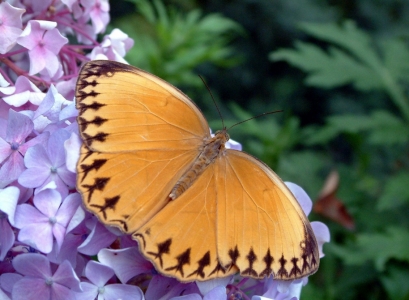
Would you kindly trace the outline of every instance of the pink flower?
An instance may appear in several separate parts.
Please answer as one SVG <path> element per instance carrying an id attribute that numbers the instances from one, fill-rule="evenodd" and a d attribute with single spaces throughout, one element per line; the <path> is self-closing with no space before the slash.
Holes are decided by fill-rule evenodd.
<path id="1" fill-rule="evenodd" d="M 108 59 L 117 61 L 127 63 L 123 58 L 128 50 L 133 46 L 134 42 L 129 36 L 118 29 L 114 29 L 110 34 L 105 36 L 100 46 L 94 48 L 92 52 L 88 56 L 92 59 Z"/>
<path id="2" fill-rule="evenodd" d="M 81 0 L 81 4 L 86 8 L 85 14 L 89 14 L 91 18 L 95 34 L 96 33 L 100 33 L 104 31 L 106 27 L 110 20 L 109 11 L 110 7 L 109 6 L 108 0 Z"/>
<path id="3" fill-rule="evenodd" d="M 35 105 L 39 105 L 46 95 L 25 76 L 19 76 L 16 81 L 14 86 L 9 86 L 0 88 L 0 93 L 7 96 L 2 97 L 5 102 L 10 105 L 16 107 L 20 107 L 28 102 L 29 102 Z"/>
<path id="4" fill-rule="evenodd" d="M 23 114 L 10 109 L 7 124 L 6 136 L 2 137 L 0 135 L 0 163 L 3 163 L 0 169 L 0 187 L 3 187 L 17 179 L 24 170 L 25 168 L 23 158 L 28 148 L 39 143 L 43 143 L 47 140 L 49 135 L 48 133 L 40 135 L 26 142 L 25 141 L 27 137 L 31 134 L 34 126 L 30 118 Z"/>
<path id="5" fill-rule="evenodd" d="M 30 64 L 30 69 L 29 74 L 33 75 L 38 73 L 44 69 L 46 69 L 51 77 L 55 75 L 59 69 L 60 63 L 57 56 L 62 46 L 68 43 L 68 39 L 62 36 L 56 27 L 58 23 L 47 21 L 39 21 L 33 20 L 28 22 L 26 27 L 17 41 L 21 45 L 29 50 Z"/>
<path id="6" fill-rule="evenodd" d="M 23 9 L 15 8 L 5 1 L 0 4 L 0 54 L 4 54 L 8 52 L 15 44 L 17 39 L 20 35 L 22 31 L 22 20 L 21 16 L 26 11 Z"/>

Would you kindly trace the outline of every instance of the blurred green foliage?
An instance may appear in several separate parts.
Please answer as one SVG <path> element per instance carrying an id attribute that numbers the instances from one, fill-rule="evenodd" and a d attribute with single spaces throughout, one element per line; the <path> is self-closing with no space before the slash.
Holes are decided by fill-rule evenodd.
<path id="1" fill-rule="evenodd" d="M 409 1 L 393 0 L 273 0 L 236 0 L 191 0 L 157 1 L 133 0 L 130 2 L 111 2 L 114 18 L 113 26 L 118 26 L 135 40 L 135 46 L 126 59 L 132 64 L 148 70 L 183 89 L 202 108 L 213 130 L 221 128 L 221 122 L 210 96 L 197 74 L 204 76 L 224 117 L 224 124 L 228 126 L 264 112 L 284 109 L 284 112 L 253 119 L 234 128 L 229 132 L 232 138 L 242 143 L 245 150 L 267 163 L 284 179 L 300 184 L 315 201 L 329 172 L 336 169 L 340 175 L 340 184 L 337 193 L 355 222 L 355 229 L 349 230 L 333 221 L 315 214 L 309 218 L 325 222 L 331 230 L 331 243 L 324 247 L 325 256 L 318 271 L 303 290 L 301 299 L 409 299 L 409 51 Z"/>

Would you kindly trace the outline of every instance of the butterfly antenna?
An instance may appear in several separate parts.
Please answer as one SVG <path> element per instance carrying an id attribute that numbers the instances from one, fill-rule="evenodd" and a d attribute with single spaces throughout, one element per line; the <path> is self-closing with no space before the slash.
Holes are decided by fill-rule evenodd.
<path id="1" fill-rule="evenodd" d="M 204 84 L 212 98 L 213 101 L 215 105 L 221 119 L 223 128 L 225 128 L 224 121 L 220 110 L 216 102 L 210 89 L 204 79 L 200 74 L 199 76 L 200 78 Z"/>
<path id="2" fill-rule="evenodd" d="M 250 118 L 239 122 L 233 125 L 226 130 L 228 131 L 232 128 L 238 125 L 251 120 L 257 118 L 267 115 L 276 113 L 281 112 L 283 112 L 283 110 L 276 110 L 278 111 L 274 111 L 263 113 L 259 115 L 254 116 Z"/>

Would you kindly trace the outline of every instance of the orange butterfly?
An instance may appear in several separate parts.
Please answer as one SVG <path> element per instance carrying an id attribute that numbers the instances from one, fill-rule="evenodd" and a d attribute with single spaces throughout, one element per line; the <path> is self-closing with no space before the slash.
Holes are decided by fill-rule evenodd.
<path id="1" fill-rule="evenodd" d="M 172 85 L 149 73 L 128 65 L 112 61 L 91 61 L 84 65 L 78 78 L 76 90 L 77 107 L 79 111 L 78 122 L 83 143 L 77 169 L 78 173 L 77 188 L 81 192 L 85 206 L 105 224 L 116 226 L 136 239 L 144 256 L 152 262 L 160 273 L 183 281 L 206 280 L 230 275 L 239 271 L 242 276 L 261 278 L 272 275 L 275 279 L 287 280 L 299 278 L 314 273 L 320 264 L 317 243 L 311 227 L 296 199 L 277 175 L 265 164 L 246 153 L 225 148 L 225 143 L 230 139 L 225 128 L 211 137 L 207 121 L 197 106 L 184 94 Z"/>

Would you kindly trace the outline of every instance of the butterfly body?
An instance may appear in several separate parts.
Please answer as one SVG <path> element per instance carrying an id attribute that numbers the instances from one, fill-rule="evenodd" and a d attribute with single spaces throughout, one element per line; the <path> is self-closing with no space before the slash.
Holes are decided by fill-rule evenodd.
<path id="1" fill-rule="evenodd" d="M 78 123 L 83 143 L 77 168 L 78 173 L 77 188 L 82 194 L 84 205 L 105 224 L 117 227 L 137 240 L 142 254 L 153 263 L 159 272 L 183 281 L 204 280 L 227 276 L 238 272 L 242 275 L 255 278 L 273 277 L 284 280 L 296 279 L 314 273 L 320 264 L 317 242 L 309 222 L 294 196 L 277 175 L 265 164 L 246 153 L 224 148 L 229 136 L 224 128 L 212 137 L 206 119 L 194 103 L 175 87 L 151 74 L 131 66 L 111 61 L 90 61 L 82 67 L 77 83 L 76 98 L 79 112 Z"/>
<path id="2" fill-rule="evenodd" d="M 186 189 L 190 187 L 193 183 L 204 171 L 208 166 L 216 160 L 219 155 L 225 155 L 225 144 L 229 139 L 226 129 L 220 131 L 216 132 L 215 136 L 211 138 L 206 138 L 204 141 L 201 153 L 199 155 L 192 165 L 176 184 L 169 196 L 173 200 L 183 193 Z"/>

